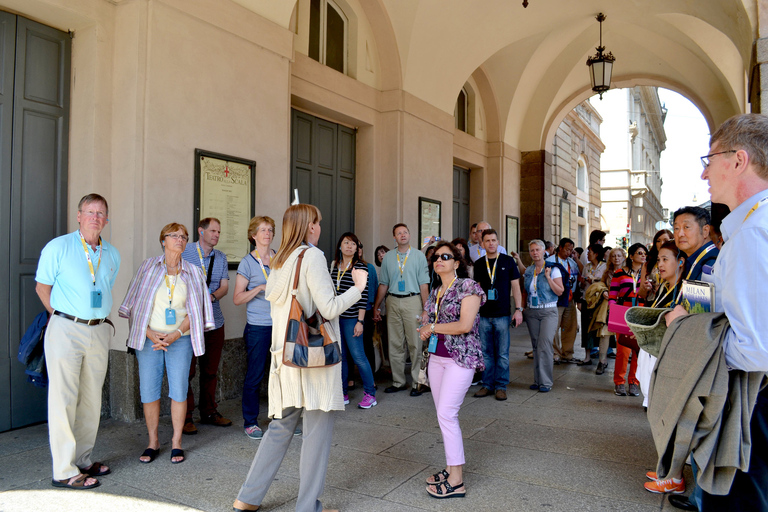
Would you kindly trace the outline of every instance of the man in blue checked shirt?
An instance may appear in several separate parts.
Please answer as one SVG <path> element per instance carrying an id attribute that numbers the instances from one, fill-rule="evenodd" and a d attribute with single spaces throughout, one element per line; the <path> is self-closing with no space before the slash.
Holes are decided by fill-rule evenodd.
<path id="1" fill-rule="evenodd" d="M 182 254 L 182 258 L 201 269 L 206 280 L 213 309 L 215 328 L 205 332 L 205 354 L 199 357 L 193 357 L 191 362 L 187 402 L 187 412 L 183 433 L 187 435 L 197 434 L 198 430 L 194 424 L 192 415 L 195 407 L 195 403 L 192 382 L 196 374 L 196 363 L 199 362 L 200 375 L 199 380 L 200 388 L 198 408 L 201 416 L 201 423 L 224 427 L 232 425 L 232 421 L 224 417 L 217 411 L 216 395 L 217 377 L 225 336 L 223 315 L 219 301 L 228 293 L 228 262 L 224 253 L 214 248 L 219 240 L 221 229 L 220 220 L 208 216 L 199 222 L 197 230 L 199 238 L 197 242 L 188 245 Z"/>

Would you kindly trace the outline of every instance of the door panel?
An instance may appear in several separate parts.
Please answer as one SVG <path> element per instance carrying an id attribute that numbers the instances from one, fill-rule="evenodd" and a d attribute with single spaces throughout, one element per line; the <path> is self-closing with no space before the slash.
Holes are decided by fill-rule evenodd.
<path id="1" fill-rule="evenodd" d="M 66 219 L 70 59 L 71 41 L 67 34 L 20 17 L 17 19 L 11 176 L 10 261 L 9 265 L 10 283 L 9 293 L 10 301 L 9 327 L 11 351 L 15 356 L 21 336 L 36 314 L 44 309 L 35 292 L 35 274 L 41 250 L 49 240 L 66 232 Z M 21 364 L 11 365 L 11 406 L 12 428 L 46 420 L 46 390 L 28 385 Z"/>
<path id="2" fill-rule="evenodd" d="M 355 130 L 294 110 L 292 110 L 292 140 L 291 189 L 298 189 L 301 202 L 318 206 L 323 217 L 321 235 L 318 245 L 329 261 L 333 259 L 336 242 L 342 233 L 354 230 L 355 190 Z"/>
<path id="3" fill-rule="evenodd" d="M 10 287 L 9 260 L 9 246 L 7 242 L 11 236 L 10 224 L 11 214 L 11 160 L 13 113 L 13 86 L 15 50 L 16 16 L 0 11 L 0 242 L 0 279 L 0 431 L 11 429 L 11 364 L 20 365 L 16 360 L 16 353 L 11 352 L 11 343 L 9 334 L 10 297 L 8 291 Z"/>

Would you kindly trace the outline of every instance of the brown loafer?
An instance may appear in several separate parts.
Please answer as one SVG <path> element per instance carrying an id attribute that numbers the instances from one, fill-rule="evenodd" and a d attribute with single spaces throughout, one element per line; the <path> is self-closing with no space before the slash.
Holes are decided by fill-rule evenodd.
<path id="1" fill-rule="evenodd" d="M 223 427 L 227 427 L 232 425 L 232 421 L 228 419 L 223 417 L 220 413 L 216 412 L 206 416 L 202 416 L 200 423 L 205 424 Z"/>
<path id="2" fill-rule="evenodd" d="M 198 429 L 196 427 L 193 422 L 189 421 L 191 422 L 186 422 L 183 427 L 182 432 L 185 435 L 195 435 L 198 433 Z"/>
<path id="3" fill-rule="evenodd" d="M 488 388 L 482 387 L 481 389 L 476 392 L 473 396 L 478 398 L 483 397 L 490 396 L 491 392 Z"/>
<path id="4" fill-rule="evenodd" d="M 502 389 L 498 389 L 497 391 L 496 389 L 495 396 L 496 400 L 502 401 L 507 400 L 507 396 L 506 391 Z"/>

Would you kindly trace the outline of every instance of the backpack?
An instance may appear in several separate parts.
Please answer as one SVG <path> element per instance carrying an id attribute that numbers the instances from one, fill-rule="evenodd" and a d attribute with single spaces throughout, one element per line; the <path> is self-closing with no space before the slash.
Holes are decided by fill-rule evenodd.
<path id="1" fill-rule="evenodd" d="M 570 272 L 566 269 L 560 264 L 556 262 L 545 261 L 545 267 L 556 268 L 560 270 L 564 287 L 564 291 L 559 297 L 557 304 L 558 307 L 568 307 L 571 287 L 570 278 Z"/>

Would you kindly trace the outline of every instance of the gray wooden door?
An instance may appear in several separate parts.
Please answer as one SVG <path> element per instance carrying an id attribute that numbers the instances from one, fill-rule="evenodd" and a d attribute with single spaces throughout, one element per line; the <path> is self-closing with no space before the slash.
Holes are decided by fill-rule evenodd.
<path id="1" fill-rule="evenodd" d="M 460 237 L 468 240 L 470 224 L 469 219 L 470 187 L 470 170 L 459 166 L 453 166 L 453 237 L 456 238 Z"/>
<path id="2" fill-rule="evenodd" d="M 298 189 L 300 202 L 317 206 L 323 215 L 321 235 L 318 245 L 329 261 L 333 259 L 335 247 L 339 236 L 345 232 L 354 230 L 355 190 L 355 130 L 316 117 L 296 110 L 292 110 L 291 194 L 293 198 L 293 189 Z"/>
<path id="3" fill-rule="evenodd" d="M 0 283 L 8 283 L 0 292 L 0 320 L 4 341 L 0 346 L 0 357 L 3 361 L 0 385 L 0 431 L 46 420 L 46 390 L 27 384 L 23 366 L 16 359 L 20 338 L 32 320 L 43 308 L 35 292 L 35 274 L 41 250 L 49 240 L 66 232 L 66 220 L 69 102 L 71 44 L 68 34 L 21 17 L 0 12 L 2 27 L 2 87 L 0 121 L 0 182 L 4 185 L 1 190 L 0 237 L 3 248 L 0 254 Z M 13 27 L 14 37 L 8 37 Z"/>

